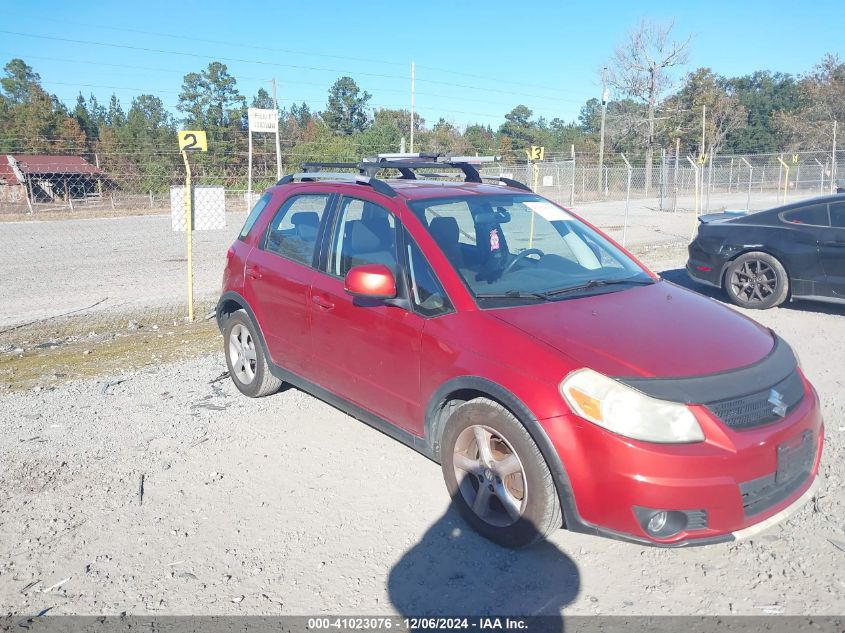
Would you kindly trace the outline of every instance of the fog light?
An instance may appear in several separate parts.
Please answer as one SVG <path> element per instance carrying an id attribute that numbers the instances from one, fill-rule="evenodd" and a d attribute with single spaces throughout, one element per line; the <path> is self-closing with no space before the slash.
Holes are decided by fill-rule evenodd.
<path id="1" fill-rule="evenodd" d="M 647 525 L 647 531 L 653 534 L 659 533 L 665 528 L 668 521 L 668 513 L 665 511 L 659 511 L 650 518 Z"/>
<path id="2" fill-rule="evenodd" d="M 653 509 L 634 506 L 633 511 L 642 529 L 650 536 L 656 538 L 669 538 L 686 529 L 703 529 L 706 525 L 706 513 L 702 511 L 685 511 Z M 702 514 L 702 518 L 695 521 L 689 521 L 692 516 L 697 516 Z"/>

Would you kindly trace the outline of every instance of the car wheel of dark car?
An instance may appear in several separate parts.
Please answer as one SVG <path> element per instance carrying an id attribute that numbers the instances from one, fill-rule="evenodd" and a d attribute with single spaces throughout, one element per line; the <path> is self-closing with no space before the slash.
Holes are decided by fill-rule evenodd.
<path id="1" fill-rule="evenodd" d="M 263 348 L 255 331 L 255 327 L 248 316 L 244 311 L 238 311 L 231 315 L 224 330 L 224 346 L 227 365 L 232 380 L 239 391 L 250 397 L 262 397 L 277 392 L 281 385 L 281 381 L 270 373 Z"/>
<path id="2" fill-rule="evenodd" d="M 441 466 L 448 490 L 461 515 L 483 536 L 505 547 L 516 548 L 531 545 L 562 526 L 561 510 L 554 482 L 545 460 L 525 427 L 506 409 L 494 401 L 478 397 L 454 409 L 446 424 L 441 441 Z"/>
<path id="3" fill-rule="evenodd" d="M 759 252 L 750 252 L 742 255 L 732 262 L 725 273 L 724 287 L 731 301 L 741 307 L 751 309 L 767 309 L 781 304 L 787 299 L 789 291 L 789 282 L 787 273 L 782 264 L 775 258 L 767 253 Z"/>

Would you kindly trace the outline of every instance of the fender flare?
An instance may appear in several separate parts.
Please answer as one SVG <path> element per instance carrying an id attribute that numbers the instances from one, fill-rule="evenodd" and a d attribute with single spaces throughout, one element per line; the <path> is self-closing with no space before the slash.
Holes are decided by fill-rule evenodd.
<path id="1" fill-rule="evenodd" d="M 578 513 L 569 477 L 563 464 L 547 433 L 531 410 L 516 396 L 504 387 L 488 379 L 478 376 L 463 376 L 449 379 L 430 397 L 425 416 L 425 441 L 430 452 L 436 461 L 440 462 L 440 447 L 439 442 L 446 419 L 441 415 L 448 396 L 456 391 L 471 390 L 485 394 L 503 405 L 522 423 L 537 446 L 552 473 L 567 528 L 574 531 L 590 531 L 581 519 Z"/>
<path id="2" fill-rule="evenodd" d="M 225 325 L 223 306 L 226 302 L 231 301 L 238 304 L 247 314 L 255 328 L 262 346 L 265 351 L 267 350 L 266 342 L 260 325 L 252 309 L 244 297 L 235 291 L 226 291 L 219 299 L 215 310 L 216 320 L 221 333 L 224 331 Z"/>

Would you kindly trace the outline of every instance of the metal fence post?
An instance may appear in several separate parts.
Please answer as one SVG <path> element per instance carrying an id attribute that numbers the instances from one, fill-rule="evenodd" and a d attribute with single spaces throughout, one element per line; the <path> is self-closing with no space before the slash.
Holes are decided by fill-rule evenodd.
<path id="1" fill-rule="evenodd" d="M 573 176 L 571 185 L 570 200 L 570 207 L 574 207 L 575 193 L 575 187 L 576 165 L 574 145 L 573 143 L 571 146 L 571 157 L 573 169 Z"/>
<path id="2" fill-rule="evenodd" d="M 787 198 L 788 187 L 789 179 L 789 165 L 785 162 L 781 155 L 778 160 L 782 167 L 782 171 L 784 172 L 783 185 L 783 197 L 782 202 L 785 203 Z"/>
<path id="3" fill-rule="evenodd" d="M 709 212 L 710 198 L 711 191 L 712 187 L 713 165 L 713 158 L 716 150 L 711 150 L 709 159 L 708 178 L 705 212 Z"/>
<path id="4" fill-rule="evenodd" d="M 696 224 L 699 214 L 699 169 L 695 160 L 688 156 L 687 159 L 692 166 L 695 180 L 695 187 L 694 210 L 693 224 L 691 237 L 691 241 L 695 234 Z"/>
<path id="5" fill-rule="evenodd" d="M 623 226 L 622 246 L 624 247 L 626 244 L 627 228 L 628 224 L 629 204 L 631 186 L 632 176 L 632 167 L 624 154 L 619 154 L 625 163 L 627 168 L 627 180 L 626 195 Z"/>
<path id="6" fill-rule="evenodd" d="M 747 194 L 746 211 L 750 211 L 750 202 L 752 183 L 753 167 L 749 161 L 744 157 L 740 157 L 743 162 L 748 166 L 749 170 L 749 176 Z"/>
<path id="7" fill-rule="evenodd" d="M 824 193 L 824 166 L 815 156 L 813 159 L 819 167 L 820 183 L 820 194 Z"/>
<path id="8" fill-rule="evenodd" d="M 673 184 L 673 212 L 677 211 L 678 184 L 679 164 L 679 160 L 680 138 L 676 138 L 675 159 L 674 173 Z"/>

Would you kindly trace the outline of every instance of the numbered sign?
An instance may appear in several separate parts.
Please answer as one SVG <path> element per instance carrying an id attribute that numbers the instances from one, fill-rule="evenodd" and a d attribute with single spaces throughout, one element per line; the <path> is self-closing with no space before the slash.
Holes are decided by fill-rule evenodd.
<path id="1" fill-rule="evenodd" d="M 178 143 L 180 151 L 208 151 L 206 131 L 188 130 L 178 131 Z"/>
<path id="2" fill-rule="evenodd" d="M 536 160 L 540 161 L 544 160 L 544 156 L 545 148 L 542 146 L 531 146 L 529 153 L 529 160 Z"/>
<path id="3" fill-rule="evenodd" d="M 706 154 L 702 154 L 701 156 L 700 154 L 699 161 L 698 159 L 699 164 L 703 165 L 705 164 L 707 159 L 707 155 Z"/>
<path id="4" fill-rule="evenodd" d="M 792 164 L 798 164 L 799 159 L 799 155 L 797 154 L 792 154 Z"/>

